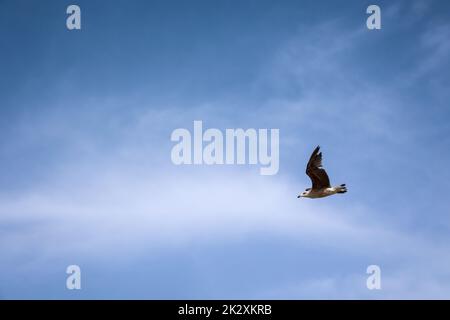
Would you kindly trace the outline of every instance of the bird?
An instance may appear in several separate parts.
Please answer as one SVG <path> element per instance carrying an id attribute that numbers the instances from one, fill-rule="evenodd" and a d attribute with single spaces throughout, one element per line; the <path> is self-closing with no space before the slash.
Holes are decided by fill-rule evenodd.
<path id="1" fill-rule="evenodd" d="M 317 146 L 311 155 L 306 167 L 306 173 L 312 181 L 312 187 L 307 189 L 303 192 L 298 195 L 297 198 L 321 198 L 336 194 L 342 194 L 347 192 L 346 184 L 342 184 L 338 186 L 331 187 L 329 178 L 325 170 L 322 166 L 322 152 L 320 152 L 320 146 Z"/>

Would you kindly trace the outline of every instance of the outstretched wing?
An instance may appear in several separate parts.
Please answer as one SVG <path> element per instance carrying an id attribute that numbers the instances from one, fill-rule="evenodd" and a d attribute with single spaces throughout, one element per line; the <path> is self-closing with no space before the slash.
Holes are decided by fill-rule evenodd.
<path id="1" fill-rule="evenodd" d="M 310 178 L 312 182 L 312 190 L 316 190 L 325 188 L 330 187 L 330 183 L 329 178 L 326 172 L 322 167 L 322 153 L 318 151 L 320 150 L 320 146 L 317 146 L 313 152 L 307 165 L 306 169 L 306 173 Z"/>

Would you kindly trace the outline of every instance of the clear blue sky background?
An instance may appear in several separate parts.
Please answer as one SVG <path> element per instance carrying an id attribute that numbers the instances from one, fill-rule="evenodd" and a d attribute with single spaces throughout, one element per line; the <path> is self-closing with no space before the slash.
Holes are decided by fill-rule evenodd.
<path id="1" fill-rule="evenodd" d="M 373 1 L 75 1 L 82 9 L 82 31 L 67 31 L 65 24 L 68 1 L 0 1 L 0 298 L 174 298 L 252 298 L 285 299 L 312 298 L 450 298 L 450 201 L 448 196 L 450 151 L 450 3 L 446 1 L 375 1 L 382 9 L 382 30 L 370 31 L 366 28 L 366 9 Z M 174 166 L 170 159 L 170 133 L 178 127 L 192 129 L 193 120 L 202 120 L 205 128 L 280 128 L 280 172 L 274 176 L 260 176 L 258 166 Z M 347 183 L 349 193 L 321 200 L 297 199 L 296 195 L 311 183 L 303 171 L 312 149 L 320 143 L 332 183 Z M 65 287 L 67 265 L 78 264 L 82 271 L 82 291 L 69 291 Z M 382 290 L 372 292 L 366 288 L 366 268 L 373 263 L 382 269 Z"/>

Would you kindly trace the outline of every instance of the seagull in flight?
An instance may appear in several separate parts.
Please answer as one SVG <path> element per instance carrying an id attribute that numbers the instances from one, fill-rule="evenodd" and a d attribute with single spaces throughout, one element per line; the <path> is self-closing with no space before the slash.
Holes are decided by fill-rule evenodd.
<path id="1" fill-rule="evenodd" d="M 312 182 L 312 188 L 307 188 L 303 193 L 299 194 L 297 198 L 321 198 L 336 194 L 337 193 L 346 193 L 347 191 L 345 183 L 338 186 L 331 187 L 328 175 L 322 166 L 322 153 L 318 151 L 320 150 L 320 146 L 317 146 L 313 152 L 308 162 L 306 169 L 306 173 L 310 178 Z"/>

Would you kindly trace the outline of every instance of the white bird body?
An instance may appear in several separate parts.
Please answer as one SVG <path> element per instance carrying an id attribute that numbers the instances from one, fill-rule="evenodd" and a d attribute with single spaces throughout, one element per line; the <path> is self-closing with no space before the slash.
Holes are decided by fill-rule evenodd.
<path id="1" fill-rule="evenodd" d="M 305 190 L 305 191 L 298 195 L 298 198 L 321 198 L 336 194 L 337 193 L 346 193 L 347 191 L 345 183 L 338 186 L 331 187 L 328 175 L 322 166 L 322 154 L 323 153 L 319 152 L 320 148 L 319 145 L 313 152 L 307 165 L 306 173 L 310 178 L 312 182 L 312 187 Z"/>
<path id="2" fill-rule="evenodd" d="M 321 198 L 336 194 L 337 193 L 343 193 L 347 192 L 345 186 L 336 186 L 338 187 L 333 187 L 316 190 L 312 190 L 306 191 L 299 195 L 299 197 L 312 198 Z"/>

